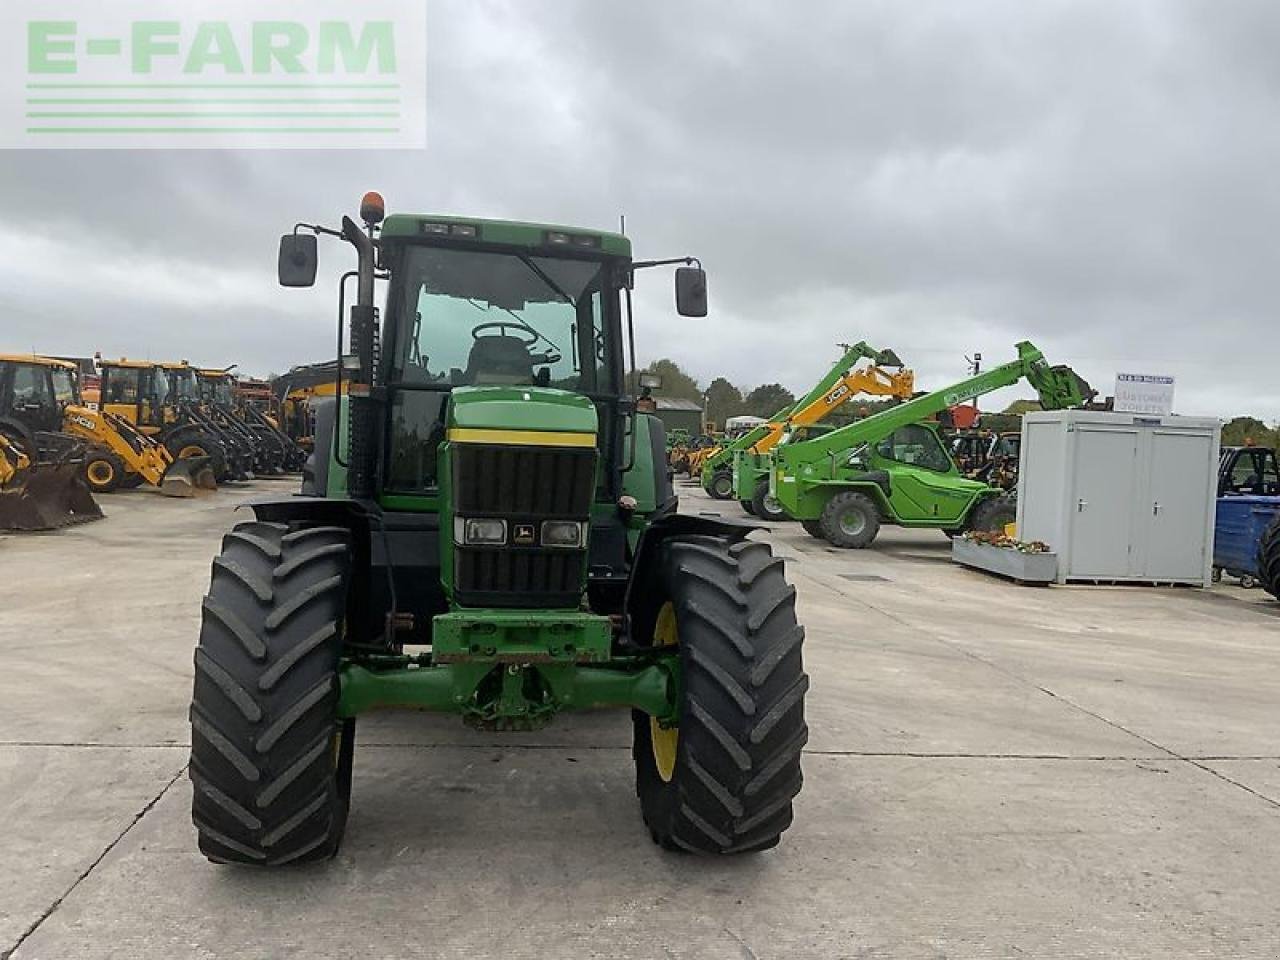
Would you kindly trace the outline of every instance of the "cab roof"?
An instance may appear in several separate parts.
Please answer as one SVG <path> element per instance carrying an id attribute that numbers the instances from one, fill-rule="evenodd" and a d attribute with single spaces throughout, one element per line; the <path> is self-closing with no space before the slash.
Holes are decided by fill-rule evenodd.
<path id="1" fill-rule="evenodd" d="M 73 371 L 77 369 L 76 365 L 70 362 L 36 355 L 0 354 L 0 362 L 20 363 L 38 365 L 67 369 Z"/>
<path id="2" fill-rule="evenodd" d="M 418 239 L 446 243 L 453 241 L 464 243 L 483 242 L 523 247 L 545 253 L 566 249 L 581 252 L 597 252 L 614 256 L 631 257 L 631 243 L 629 238 L 619 233 L 565 225 L 432 214 L 394 214 L 387 217 L 382 227 L 381 236 L 385 239 L 408 240 Z"/>

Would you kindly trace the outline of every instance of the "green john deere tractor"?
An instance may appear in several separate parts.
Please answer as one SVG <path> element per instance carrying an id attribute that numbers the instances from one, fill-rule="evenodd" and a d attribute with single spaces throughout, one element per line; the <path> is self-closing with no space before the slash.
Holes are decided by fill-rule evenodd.
<path id="1" fill-rule="evenodd" d="M 615 707 L 632 711 L 636 789 L 651 837 L 664 848 L 725 854 L 772 848 L 792 821 L 792 799 L 800 790 L 806 688 L 793 590 L 767 545 L 747 539 L 748 525 L 678 514 L 666 469 L 663 427 L 623 393 L 633 277 L 642 268 L 676 263 L 676 304 L 682 316 L 706 316 L 706 277 L 694 259 L 636 262 L 625 236 L 560 226 L 437 216 L 384 216 L 381 198 L 370 193 L 360 208 L 364 227 L 345 217 L 340 230 L 302 224 L 280 242 L 279 275 L 284 286 L 311 286 L 317 271 L 317 234 L 339 237 L 356 251 L 355 295 L 336 373 L 346 381 L 317 409 L 315 449 L 302 496 L 252 503 L 256 518 L 225 535 L 204 603 L 191 714 L 193 813 L 201 851 L 213 861 L 268 865 L 314 861 L 336 853 L 348 814 L 356 716 L 379 707 L 439 711 L 489 731 L 543 727 L 563 711 Z M 375 307 L 375 286 L 385 284 L 385 307 Z"/>

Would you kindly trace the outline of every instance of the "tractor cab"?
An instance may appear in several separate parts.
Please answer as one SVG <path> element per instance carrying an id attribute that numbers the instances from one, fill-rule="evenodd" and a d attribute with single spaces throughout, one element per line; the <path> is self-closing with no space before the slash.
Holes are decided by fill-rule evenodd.
<path id="1" fill-rule="evenodd" d="M 149 435 L 158 434 L 166 424 L 165 410 L 169 402 L 172 385 L 169 372 L 161 365 L 148 361 L 134 361 L 123 358 L 117 361 L 102 361 L 100 369 L 100 405 L 102 410 L 128 421 Z"/>
<path id="2" fill-rule="evenodd" d="M 12 438 L 31 437 L 38 432 L 57 432 L 62 430 L 64 412 L 68 407 L 80 405 L 75 365 L 64 361 L 21 355 L 0 355 L 0 430 Z"/>
<path id="3" fill-rule="evenodd" d="M 887 497 L 894 521 L 901 523 L 924 522 L 960 523 L 977 497 L 989 490 L 988 484 L 965 477 L 946 448 L 935 421 L 925 421 L 899 427 L 878 441 L 855 450 L 848 462 L 854 473 L 845 475 L 851 479 L 859 472 L 880 484 Z"/>
<path id="4" fill-rule="evenodd" d="M 1263 496 L 1280 496 L 1280 469 L 1274 449 L 1247 445 L 1238 447 L 1224 447 L 1221 452 L 1218 496 L 1252 495 Z"/>
<path id="5" fill-rule="evenodd" d="M 198 396 L 201 402 L 231 409 L 235 402 L 234 379 L 228 370 L 212 369 L 195 369 L 194 376 Z"/>

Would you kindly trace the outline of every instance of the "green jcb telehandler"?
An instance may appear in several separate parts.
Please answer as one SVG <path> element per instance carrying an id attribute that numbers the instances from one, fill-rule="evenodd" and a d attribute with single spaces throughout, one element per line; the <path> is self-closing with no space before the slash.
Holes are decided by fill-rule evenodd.
<path id="1" fill-rule="evenodd" d="M 339 237 L 356 250 L 355 289 L 335 398 L 317 410 L 312 495 L 253 502 L 256 518 L 227 533 L 204 602 L 191 713 L 193 814 L 201 849 L 210 860 L 265 865 L 315 861 L 336 853 L 348 814 L 356 716 L 379 707 L 450 712 L 482 730 L 527 730 L 544 726 L 563 711 L 612 707 L 632 710 L 636 788 L 651 837 L 664 848 L 725 854 L 772 848 L 792 821 L 792 799 L 800 789 L 806 689 L 794 591 L 767 545 L 748 539 L 748 525 L 678 514 L 667 471 L 663 427 L 623 393 L 633 276 L 640 268 L 676 263 L 676 305 L 682 316 L 706 316 L 705 275 L 693 259 L 636 262 L 626 236 L 561 226 L 428 215 L 384 216 L 382 199 L 370 193 L 361 205 L 362 227 L 345 217 L 340 230 L 302 224 L 280 242 L 279 275 L 284 286 L 311 286 L 316 278 L 316 234 Z M 377 284 L 385 284 L 384 308 L 374 306 Z"/>
<path id="2" fill-rule="evenodd" d="M 939 529 L 951 537 L 967 530 L 999 531 L 1015 518 L 1016 504 L 1004 489 L 964 477 L 941 440 L 939 425 L 930 419 L 948 408 L 1025 379 L 1036 389 L 1043 409 L 1062 409 L 1082 404 L 1094 395 L 1087 384 L 1067 367 L 1050 367 L 1040 351 L 1028 342 L 1020 342 L 1016 360 L 853 423 L 818 438 L 796 443 L 782 443 L 773 449 L 769 490 L 789 515 L 801 521 L 807 533 L 843 548 L 863 548 L 872 544 L 882 524 Z"/>

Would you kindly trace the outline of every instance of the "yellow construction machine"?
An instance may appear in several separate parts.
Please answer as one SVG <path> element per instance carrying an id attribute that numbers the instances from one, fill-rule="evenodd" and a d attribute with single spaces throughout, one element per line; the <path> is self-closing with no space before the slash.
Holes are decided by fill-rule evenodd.
<path id="1" fill-rule="evenodd" d="M 71 436 L 82 443 L 81 472 L 89 489 L 98 494 L 149 483 L 168 496 L 187 497 L 216 487 L 206 458 L 177 462 L 164 448 L 140 432 L 133 424 L 103 409 L 91 409 L 81 397 L 74 363 L 33 355 L 0 355 L 0 429 L 29 447 L 40 448 L 39 436 Z"/>
<path id="2" fill-rule="evenodd" d="M 65 434 L 45 431 L 26 432 L 8 414 L 0 413 L 0 530 L 46 530 L 102 518 L 103 514 L 85 485 L 81 475 L 85 443 Z M 7 411 L 16 405 L 21 408 L 28 402 L 28 380 L 14 378 L 0 360 L 0 411 Z"/>

